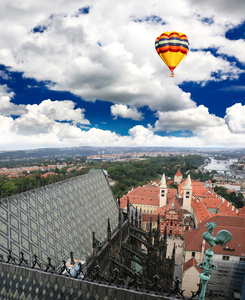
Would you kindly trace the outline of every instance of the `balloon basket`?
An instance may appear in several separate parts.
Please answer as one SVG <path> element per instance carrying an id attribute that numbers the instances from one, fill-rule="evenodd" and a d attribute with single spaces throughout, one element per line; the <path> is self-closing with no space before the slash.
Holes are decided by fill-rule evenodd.
<path id="1" fill-rule="evenodd" d="M 174 73 L 172 71 L 171 76 L 172 77 L 174 77 Z"/>

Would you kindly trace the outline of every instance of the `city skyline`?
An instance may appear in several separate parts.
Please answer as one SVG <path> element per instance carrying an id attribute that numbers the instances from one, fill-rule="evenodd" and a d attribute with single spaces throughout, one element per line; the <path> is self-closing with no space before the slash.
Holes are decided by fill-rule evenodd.
<path id="1" fill-rule="evenodd" d="M 245 3 L 241 0 L 231 2 L 227 0 L 213 2 L 209 0 L 201 3 L 191 0 L 163 3 L 157 0 L 144 2 L 144 6 L 138 1 L 125 1 L 114 6 L 109 0 L 97 1 L 59 0 L 52 2 L 27 0 L 23 2 L 16 0 L 9 2 L 4 0 L 0 22 L 2 30 L 0 36 L 0 150 L 18 150 L 53 147 L 102 146 L 157 147 L 245 147 L 245 101 L 244 97 L 245 83 L 244 67 L 245 59 L 245 26 L 244 15 Z M 186 34 L 190 43 L 190 50 L 186 57 L 176 69 L 174 78 L 170 78 L 170 71 L 159 57 L 155 49 L 155 38 L 165 31 L 179 31 Z"/>

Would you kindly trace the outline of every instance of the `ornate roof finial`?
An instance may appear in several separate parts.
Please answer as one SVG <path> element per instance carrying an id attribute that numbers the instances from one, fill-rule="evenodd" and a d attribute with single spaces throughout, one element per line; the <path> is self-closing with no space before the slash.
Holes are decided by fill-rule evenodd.
<path id="1" fill-rule="evenodd" d="M 209 272 L 214 269 L 217 269 L 217 266 L 212 264 L 211 263 L 210 261 L 214 253 L 212 249 L 212 247 L 218 245 L 223 246 L 228 242 L 232 240 L 232 234 L 228 231 L 226 230 L 222 230 L 217 233 L 216 237 L 213 236 L 213 230 L 216 226 L 216 223 L 212 222 L 206 224 L 207 228 L 207 232 L 203 232 L 203 238 L 209 243 L 210 247 L 210 248 L 206 250 L 205 255 L 206 260 L 202 263 L 198 264 L 197 265 L 198 268 L 202 268 L 203 272 L 199 275 L 200 277 L 201 283 L 202 285 L 201 292 L 198 299 L 201 300 L 205 300 L 206 287 L 208 282 L 211 278 L 211 276 Z"/>

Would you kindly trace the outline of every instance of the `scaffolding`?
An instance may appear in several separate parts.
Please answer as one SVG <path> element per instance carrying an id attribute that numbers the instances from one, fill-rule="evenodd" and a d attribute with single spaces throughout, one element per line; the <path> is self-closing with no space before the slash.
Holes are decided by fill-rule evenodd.
<path id="1" fill-rule="evenodd" d="M 227 299 L 245 299 L 245 261 L 237 261 L 239 262 L 235 262 L 233 271 L 230 283 L 229 290 L 229 298 Z"/>
<path id="2" fill-rule="evenodd" d="M 216 270 L 212 270 L 210 283 L 208 284 L 207 289 L 206 295 L 211 294 L 218 297 L 222 299 L 228 299 L 228 289 L 229 287 L 233 269 L 233 264 L 226 262 L 221 262 L 213 261 L 211 262 L 218 266 Z"/>
<path id="3" fill-rule="evenodd" d="M 217 261 L 213 261 L 214 264 L 217 265 L 217 269 L 212 271 L 210 284 L 208 284 L 207 289 L 206 295 L 212 295 L 212 299 L 226 299 L 230 300 L 241 299 L 245 299 L 245 262 L 243 261 L 232 262 L 224 261 L 225 262 Z"/>

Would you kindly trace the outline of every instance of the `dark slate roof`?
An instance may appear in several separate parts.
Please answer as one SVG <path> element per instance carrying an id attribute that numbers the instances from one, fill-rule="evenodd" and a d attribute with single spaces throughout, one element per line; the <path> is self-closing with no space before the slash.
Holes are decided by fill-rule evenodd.
<path id="1" fill-rule="evenodd" d="M 118 224 L 118 215 L 119 209 L 113 194 L 102 170 L 96 170 L 85 175 L 72 178 L 33 190 L 9 197 L 1 200 L 0 209 L 0 254 L 8 254 L 9 247 L 17 258 L 22 250 L 26 255 L 25 259 L 31 259 L 34 253 L 38 255 L 40 261 L 47 262 L 47 256 L 51 257 L 53 263 L 58 264 L 65 256 L 69 256 L 70 251 L 74 251 L 74 257 L 79 258 L 86 258 L 92 251 L 92 233 L 94 230 L 96 239 L 104 241 L 107 234 L 107 219 L 110 218 L 112 232 Z"/>

